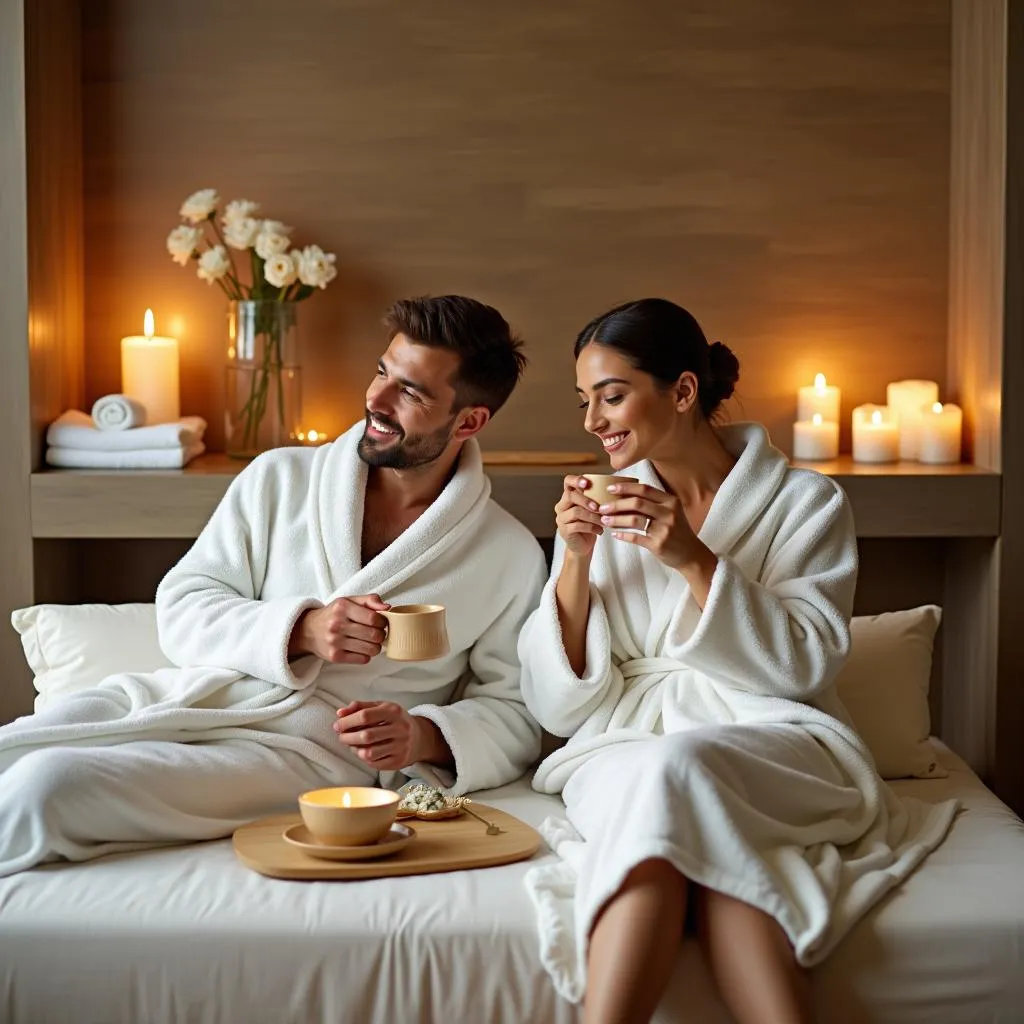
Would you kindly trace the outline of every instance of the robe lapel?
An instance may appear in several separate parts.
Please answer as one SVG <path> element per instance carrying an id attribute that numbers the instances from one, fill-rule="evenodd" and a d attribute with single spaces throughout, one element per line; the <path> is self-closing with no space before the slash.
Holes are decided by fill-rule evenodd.
<path id="1" fill-rule="evenodd" d="M 727 556 L 741 538 L 759 519 L 774 498 L 785 477 L 787 466 L 786 456 L 771 444 L 766 430 L 758 423 L 742 423 L 718 428 L 724 447 L 738 460 L 715 496 L 698 536 L 716 555 Z M 645 573 L 656 587 L 664 585 L 659 600 L 651 602 L 655 609 L 647 639 L 647 650 L 656 650 L 676 610 L 690 598 L 689 587 L 681 573 L 667 568 L 649 556 L 645 561 Z M 647 482 L 650 475 L 654 486 L 660 486 L 657 477 L 649 463 L 643 463 L 630 470 Z"/>
<path id="2" fill-rule="evenodd" d="M 356 450 L 364 428 L 360 422 L 330 447 L 336 449 L 314 465 L 315 516 L 311 527 L 316 530 L 323 557 L 322 579 L 331 598 L 355 594 L 378 593 L 387 601 L 387 596 L 473 526 L 490 497 L 490 481 L 483 473 L 480 449 L 474 438 L 464 444 L 456 472 L 440 495 L 423 514 L 391 544 L 365 565 L 361 566 L 361 545 L 364 504 L 368 469 Z"/>

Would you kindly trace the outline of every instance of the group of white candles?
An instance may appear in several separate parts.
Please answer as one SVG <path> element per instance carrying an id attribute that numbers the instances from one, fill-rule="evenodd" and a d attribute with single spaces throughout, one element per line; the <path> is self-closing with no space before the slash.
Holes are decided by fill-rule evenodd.
<path id="1" fill-rule="evenodd" d="M 903 380 L 887 385 L 886 406 L 867 404 L 855 407 L 852 414 L 853 458 L 856 462 L 883 463 L 908 460 L 931 464 L 959 463 L 961 459 L 962 431 L 962 410 L 955 404 L 939 402 L 939 385 L 931 380 Z M 821 461 L 837 458 L 839 449 L 840 388 L 827 384 L 824 374 L 817 374 L 813 385 L 801 387 L 798 394 L 798 418 L 794 426 L 793 454 L 795 459 L 806 461 Z"/>

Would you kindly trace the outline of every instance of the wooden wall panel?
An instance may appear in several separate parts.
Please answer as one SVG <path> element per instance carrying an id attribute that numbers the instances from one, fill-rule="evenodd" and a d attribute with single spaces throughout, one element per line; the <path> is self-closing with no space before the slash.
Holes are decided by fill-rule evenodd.
<path id="1" fill-rule="evenodd" d="M 1006 0 L 952 0 L 950 210 L 949 324 L 947 382 L 950 396 L 964 407 L 968 457 L 977 464 L 997 471 L 1001 468 L 1000 435 L 1001 377 L 1002 365 L 1005 209 L 1006 61 Z"/>
<path id="2" fill-rule="evenodd" d="M 33 435 L 33 466 L 39 466 L 45 426 L 64 410 L 82 404 L 84 397 L 84 364 L 83 341 L 84 273 L 82 197 L 82 72 L 79 0 L 28 0 L 25 10 L 28 226 L 29 333 Z"/>
<path id="3" fill-rule="evenodd" d="M 3 272 L 0 276 L 0 397 L 0 475 L 5 485 L 0 507 L 0 663 L 5 667 L 0 682 L 0 724 L 31 708 L 32 688 L 18 638 L 6 621 L 12 609 L 32 602 L 32 555 L 30 501 L 31 437 L 29 399 L 27 236 L 26 198 L 24 18 L 21 2 L 0 3 L 0 249 L 4 254 Z"/>
<path id="4" fill-rule="evenodd" d="M 1003 531 L 999 544 L 998 692 L 996 698 L 996 748 L 994 781 L 997 792 L 1024 816 L 1024 607 L 1024 406 L 1020 400 L 1024 386 L 1024 7 L 1017 1 L 1009 4 L 1007 29 L 1006 232 L 1002 392 L 1002 407 Z"/>
<path id="5" fill-rule="evenodd" d="M 169 261 L 163 243 L 184 194 L 202 186 L 262 201 L 272 214 L 339 255 L 340 281 L 305 305 L 308 424 L 336 433 L 357 416 L 380 347 L 375 320 L 391 298 L 409 293 L 462 291 L 496 303 L 528 340 L 532 366 L 523 387 L 487 432 L 491 448 L 578 447 L 584 440 L 573 396 L 572 338 L 588 317 L 625 298 L 661 293 L 692 308 L 710 335 L 735 347 L 744 367 L 734 418 L 761 418 L 788 447 L 797 386 L 821 369 L 844 386 L 844 421 L 855 403 L 882 399 L 887 380 L 908 376 L 945 377 L 950 29 L 949 5 L 898 0 L 826 5 L 805 0 L 668 0 L 482 5 L 466 0 L 417 5 L 391 0 L 297 0 L 286 11 L 270 0 L 250 0 L 243 15 L 223 1 L 90 0 L 85 9 L 86 400 L 119 387 L 118 338 L 138 331 L 146 306 L 182 343 L 184 408 L 211 420 L 211 442 L 219 443 L 224 305 L 221 295 Z"/>

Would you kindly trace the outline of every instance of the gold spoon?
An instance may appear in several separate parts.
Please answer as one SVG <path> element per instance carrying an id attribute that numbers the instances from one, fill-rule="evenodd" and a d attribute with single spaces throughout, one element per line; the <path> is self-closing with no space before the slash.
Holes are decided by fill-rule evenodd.
<path id="1" fill-rule="evenodd" d="M 486 825 L 486 834 L 491 835 L 496 835 L 501 834 L 505 831 L 492 822 L 484 818 L 469 808 L 467 800 L 463 805 L 463 809 L 478 820 Z"/>

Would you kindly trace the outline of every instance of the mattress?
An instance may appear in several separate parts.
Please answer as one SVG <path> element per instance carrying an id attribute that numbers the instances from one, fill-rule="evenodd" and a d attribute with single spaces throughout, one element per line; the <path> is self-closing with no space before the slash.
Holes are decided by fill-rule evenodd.
<path id="1" fill-rule="evenodd" d="M 110 857 L 83 865 L 54 865 L 0 881 L 0 1020 L 7 1024 L 181 1024 L 375 1024 L 499 1024 L 559 1024 L 577 1020 L 577 1009 L 558 998 L 539 963 L 533 914 L 521 882 L 529 863 L 451 874 L 355 882 L 291 882 L 262 878 L 237 862 L 227 841 Z M 1024 1021 L 1024 826 L 953 753 L 940 748 L 949 779 L 894 782 L 897 791 L 935 802 L 955 794 L 964 804 L 946 841 L 911 878 L 863 920 L 812 978 L 821 1019 L 831 1023 L 960 1024 Z M 725 1024 L 729 1019 L 715 996 L 695 943 L 688 939 L 657 1020 Z M 488 793 L 484 799 L 534 824 L 561 809 L 560 800 L 534 792 L 524 781 Z"/>

